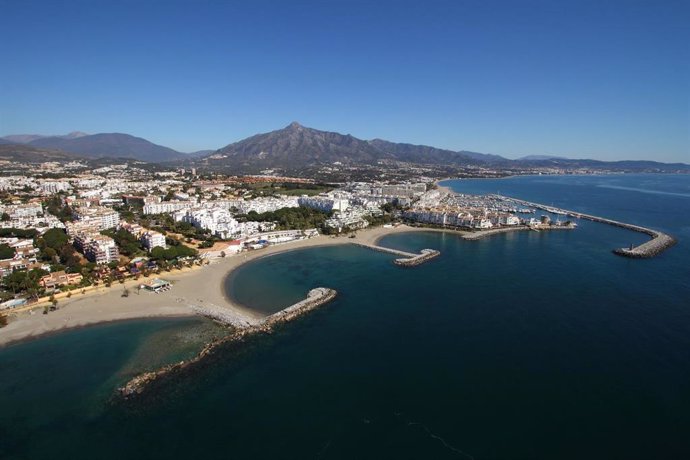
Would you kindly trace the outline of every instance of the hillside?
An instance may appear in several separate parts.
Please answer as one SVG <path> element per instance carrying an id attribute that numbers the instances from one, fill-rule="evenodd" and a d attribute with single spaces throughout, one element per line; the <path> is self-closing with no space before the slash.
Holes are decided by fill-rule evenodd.
<path id="1" fill-rule="evenodd" d="M 41 148 L 57 149 L 91 158 L 129 158 L 149 162 L 166 162 L 184 159 L 186 155 L 169 148 L 152 143 L 142 138 L 120 133 L 102 133 L 71 138 L 65 137 L 48 137 L 32 140 L 29 145 Z"/>
<path id="2" fill-rule="evenodd" d="M 0 147 L 0 160 L 28 163 L 37 163 L 55 161 L 67 162 L 81 159 L 76 155 L 56 150 L 44 149 L 22 144 L 2 144 Z"/>
<path id="3" fill-rule="evenodd" d="M 379 139 L 368 141 L 335 132 L 322 131 L 302 126 L 298 122 L 293 122 L 285 128 L 267 133 L 259 134 L 229 145 L 202 159 L 207 165 L 235 168 L 242 170 L 262 168 L 295 168 L 339 162 L 346 164 L 374 164 L 381 160 L 436 164 L 471 164 L 505 160 L 501 157 L 470 152 L 456 152 L 432 147 L 390 142 Z"/>

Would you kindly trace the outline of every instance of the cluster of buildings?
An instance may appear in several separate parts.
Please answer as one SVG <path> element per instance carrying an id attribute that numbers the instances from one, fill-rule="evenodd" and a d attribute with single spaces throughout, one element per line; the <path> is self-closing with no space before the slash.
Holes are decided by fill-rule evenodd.
<path id="1" fill-rule="evenodd" d="M 0 279 L 17 270 L 30 270 L 34 268 L 49 269 L 48 265 L 38 261 L 38 256 L 39 250 L 35 247 L 32 239 L 28 239 L 13 237 L 0 238 L 0 245 L 6 245 L 14 250 L 14 254 L 11 257 L 0 260 Z"/>
<path id="2" fill-rule="evenodd" d="M 111 262 L 119 260 L 119 250 L 114 240 L 107 236 L 94 233 L 89 233 L 83 232 L 75 235 L 73 241 L 73 245 L 91 262 L 98 264 L 107 264 Z"/>
<path id="3" fill-rule="evenodd" d="M 166 238 L 162 233 L 155 231 L 146 229 L 139 225 L 124 222 L 120 226 L 120 228 L 126 230 L 136 238 L 137 238 L 144 248 L 149 251 L 156 247 L 166 248 Z"/>
<path id="4" fill-rule="evenodd" d="M 435 208 L 416 208 L 408 210 L 403 213 L 404 218 L 411 221 L 434 225 L 475 229 L 486 229 L 503 226 L 515 226 L 521 223 L 520 218 L 512 214 L 497 212 L 492 212 L 485 209 L 465 209 L 442 207 Z"/>
<path id="5" fill-rule="evenodd" d="M 541 219 L 521 217 L 517 214 L 531 214 L 536 212 L 532 209 L 519 207 L 513 202 L 497 195 L 480 195 L 454 194 L 439 190 L 431 190 L 423 195 L 411 208 L 403 212 L 402 217 L 408 220 L 425 224 L 472 229 L 486 229 L 524 225 L 535 227 L 552 225 L 550 219 L 543 215 Z"/>
<path id="6" fill-rule="evenodd" d="M 3 217 L 0 221 L 0 228 L 36 229 L 40 234 L 51 228 L 64 228 L 64 224 L 56 217 L 44 211 L 40 201 L 33 201 L 26 203 L 21 203 L 4 205 L 0 204 L 0 214 Z"/>

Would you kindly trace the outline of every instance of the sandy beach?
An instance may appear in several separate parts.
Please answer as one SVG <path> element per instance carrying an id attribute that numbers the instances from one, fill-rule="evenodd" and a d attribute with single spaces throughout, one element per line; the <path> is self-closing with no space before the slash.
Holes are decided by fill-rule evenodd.
<path id="1" fill-rule="evenodd" d="M 109 288 L 100 288 L 84 294 L 76 293 L 70 298 L 60 299 L 57 310 L 44 315 L 40 306 L 30 311 L 9 313 L 10 324 L 0 330 L 0 346 L 32 338 L 65 329 L 106 322 L 143 318 L 193 316 L 197 314 L 193 307 L 222 308 L 242 322 L 254 323 L 264 317 L 254 311 L 232 302 L 226 295 L 224 289 L 224 279 L 234 270 L 243 264 L 255 259 L 302 248 L 359 243 L 374 244 L 384 236 L 397 233 L 427 231 L 445 231 L 439 229 L 419 228 L 403 225 L 389 228 L 377 227 L 358 231 L 355 240 L 345 236 L 333 237 L 322 235 L 310 239 L 273 246 L 259 250 L 246 252 L 214 260 L 209 264 L 198 268 L 160 273 L 158 277 L 173 282 L 172 289 L 156 294 L 143 291 L 137 293 L 136 286 L 147 279 L 130 280 L 124 285 L 116 284 Z M 128 297 L 121 297 L 125 286 L 131 291 Z"/>

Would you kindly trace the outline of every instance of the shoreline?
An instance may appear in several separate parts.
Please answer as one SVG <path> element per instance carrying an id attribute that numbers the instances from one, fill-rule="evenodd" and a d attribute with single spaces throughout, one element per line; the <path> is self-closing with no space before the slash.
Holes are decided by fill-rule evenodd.
<path id="1" fill-rule="evenodd" d="M 199 309 L 221 309 L 229 316 L 236 318 L 238 322 L 250 325 L 258 324 L 268 316 L 238 303 L 227 295 L 224 280 L 240 267 L 249 262 L 280 253 L 301 249 L 358 243 L 376 244 L 380 239 L 391 234 L 430 231 L 446 231 L 458 234 L 463 233 L 451 230 L 420 228 L 403 225 L 389 228 L 377 227 L 359 230 L 355 239 L 344 236 L 333 237 L 323 235 L 305 240 L 272 246 L 264 249 L 242 253 L 214 260 L 211 264 L 188 270 L 165 272 L 156 276 L 173 282 L 172 290 L 156 294 L 142 291 L 138 294 L 131 289 L 147 279 L 129 280 L 123 285 L 117 284 L 109 288 L 98 288 L 84 294 L 78 293 L 69 298 L 60 299 L 57 310 L 44 315 L 37 304 L 26 310 L 2 312 L 11 319 L 8 325 L 0 329 L 0 348 L 40 338 L 50 334 L 104 323 L 143 319 L 200 317 Z M 131 290 L 128 297 L 120 296 L 125 286 Z"/>

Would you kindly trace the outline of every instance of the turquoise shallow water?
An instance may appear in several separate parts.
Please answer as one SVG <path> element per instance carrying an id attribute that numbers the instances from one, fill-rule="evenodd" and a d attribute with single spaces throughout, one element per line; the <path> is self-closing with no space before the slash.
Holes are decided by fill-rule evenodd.
<path id="1" fill-rule="evenodd" d="M 442 256 L 413 270 L 393 266 L 392 256 L 351 246 L 308 249 L 265 258 L 241 268 L 227 285 L 238 301 L 268 312 L 302 298 L 309 288 L 322 284 L 339 290 L 336 301 L 237 352 L 227 350 L 197 372 L 170 381 L 136 405 L 108 401 L 109 390 L 158 322 L 136 322 L 79 330 L 0 350 L 0 457 L 5 458 L 410 458 L 625 458 L 690 458 L 690 250 L 690 197 L 690 178 L 681 176 L 536 177 L 452 183 L 460 192 L 494 191 L 663 229 L 679 237 L 679 245 L 654 260 L 629 260 L 612 255 L 610 249 L 645 239 L 623 230 L 584 221 L 576 231 L 509 234 L 471 243 L 450 234 L 425 233 L 388 236 L 381 244 L 405 249 L 438 248 Z"/>

